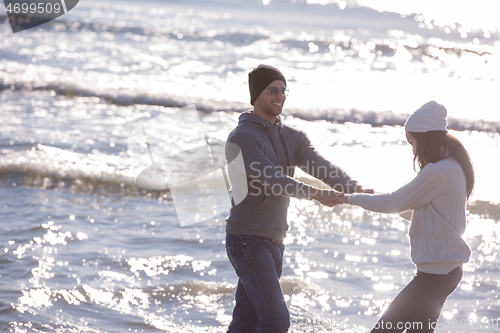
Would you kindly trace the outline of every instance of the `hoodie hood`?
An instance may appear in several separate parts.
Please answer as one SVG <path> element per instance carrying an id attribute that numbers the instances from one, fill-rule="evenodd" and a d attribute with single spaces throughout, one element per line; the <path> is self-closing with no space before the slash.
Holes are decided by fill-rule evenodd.
<path id="1" fill-rule="evenodd" d="M 239 124 L 240 124 L 247 121 L 265 127 L 272 126 L 281 128 L 283 125 L 281 118 L 278 114 L 277 119 L 277 120 L 275 124 L 270 124 L 268 121 L 261 117 L 251 111 L 247 111 L 243 113 L 242 113 L 239 118 Z"/>
<path id="2" fill-rule="evenodd" d="M 276 118 L 276 123 L 271 125 L 268 121 L 252 112 L 253 111 L 247 111 L 242 114 L 239 118 L 239 125 L 245 122 L 250 122 L 259 126 L 266 130 L 267 134 L 275 152 L 277 156 L 283 155 L 280 153 L 284 151 L 283 161 L 284 165 L 288 165 L 290 162 L 290 158 L 286 141 L 284 138 L 283 128 L 283 124 L 279 115 Z M 285 148 L 283 149 L 276 148 L 282 145 Z"/>

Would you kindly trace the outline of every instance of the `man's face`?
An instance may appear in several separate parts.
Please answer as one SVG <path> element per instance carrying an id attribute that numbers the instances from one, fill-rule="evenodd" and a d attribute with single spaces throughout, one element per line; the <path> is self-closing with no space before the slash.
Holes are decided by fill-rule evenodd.
<path id="1" fill-rule="evenodd" d="M 277 116 L 282 112 L 283 107 L 286 97 L 282 91 L 285 87 L 285 83 L 280 80 L 276 80 L 271 83 L 264 89 L 256 100 L 254 104 L 255 111 L 266 119 L 273 119 Z M 274 96 L 268 91 L 272 88 L 278 88 L 279 90 L 278 95 Z"/>

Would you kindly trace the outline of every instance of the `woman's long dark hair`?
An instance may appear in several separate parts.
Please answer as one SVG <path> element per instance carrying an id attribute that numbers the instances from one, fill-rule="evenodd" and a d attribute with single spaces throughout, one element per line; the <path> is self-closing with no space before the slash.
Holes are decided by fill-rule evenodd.
<path id="1" fill-rule="evenodd" d="M 446 132 L 442 131 L 429 131 L 424 133 L 410 132 L 417 142 L 417 147 L 414 159 L 414 166 L 417 161 L 421 170 L 429 163 L 436 163 L 449 155 L 455 159 L 461 166 L 466 178 L 467 200 L 470 196 L 474 187 L 474 171 L 471 159 L 467 151 L 463 146 L 458 139 Z"/>

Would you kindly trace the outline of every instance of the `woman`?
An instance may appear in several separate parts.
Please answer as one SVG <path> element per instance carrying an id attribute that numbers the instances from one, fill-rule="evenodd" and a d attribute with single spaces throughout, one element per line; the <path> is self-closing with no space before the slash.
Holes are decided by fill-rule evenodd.
<path id="1" fill-rule="evenodd" d="M 447 132 L 446 109 L 441 105 L 432 101 L 425 104 L 412 114 L 405 123 L 406 137 L 413 148 L 414 162 L 418 162 L 421 171 L 412 181 L 394 192 L 372 195 L 363 193 L 347 195 L 343 193 L 339 198 L 342 202 L 362 207 L 368 210 L 383 213 L 401 213 L 412 210 L 411 224 L 409 234 L 411 249 L 411 258 L 417 269 L 417 273 L 413 280 L 396 296 L 371 332 L 403 332 L 406 328 L 408 332 L 433 332 L 446 299 L 456 288 L 462 277 L 462 264 L 468 262 L 471 252 L 469 247 L 462 238 L 466 225 L 466 202 L 473 191 L 474 183 L 474 173 L 470 157 L 461 143 Z"/>

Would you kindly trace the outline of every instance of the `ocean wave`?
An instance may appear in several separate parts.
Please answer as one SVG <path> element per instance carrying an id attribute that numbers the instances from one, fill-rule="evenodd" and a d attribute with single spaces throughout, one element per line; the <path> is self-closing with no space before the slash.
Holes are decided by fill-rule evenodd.
<path id="1" fill-rule="evenodd" d="M 163 26 L 147 27 L 143 27 L 139 26 L 140 22 L 135 25 L 131 24 L 122 26 L 113 24 L 113 20 L 107 24 L 95 22 L 69 21 L 60 18 L 46 23 L 36 28 L 48 31 L 56 31 L 95 33 L 108 33 L 126 35 L 134 35 L 148 37 L 160 37 L 166 40 L 171 39 L 178 40 L 181 33 L 183 41 L 190 42 L 206 42 L 221 41 L 233 44 L 238 46 L 247 45 L 262 39 L 269 37 L 261 33 L 249 32 L 239 32 L 223 31 L 216 34 L 202 30 L 195 30 L 189 29 L 183 30 L 176 27 Z M 0 22 L 4 22 L 8 25 L 8 17 L 5 15 L 0 15 Z"/>
<path id="2" fill-rule="evenodd" d="M 43 90 L 52 92 L 62 96 L 71 97 L 79 96 L 84 97 L 97 97 L 108 103 L 124 106 L 135 105 L 153 105 L 167 107 L 180 108 L 195 103 L 197 111 L 208 112 L 224 111 L 237 112 L 242 112 L 249 109 L 246 103 L 231 101 L 222 101 L 203 98 L 187 98 L 180 96 L 157 96 L 144 93 L 128 91 L 110 92 L 103 92 L 79 87 L 75 84 L 59 83 L 53 83 L 42 85 L 31 83 L 23 83 L 5 84 L 0 81 L 0 90 L 23 91 Z M 285 114 L 309 121 L 323 120 L 340 124 L 348 123 L 367 124 L 377 127 L 384 126 L 403 126 L 409 115 L 395 113 L 391 111 L 377 111 L 333 108 L 321 109 L 313 108 L 304 110 L 292 107 L 288 107 Z M 474 131 L 500 133 L 500 123 L 493 121 L 465 119 L 460 119 L 448 117 L 448 128 L 452 130 L 465 131 Z"/>
<path id="3" fill-rule="evenodd" d="M 134 170 L 132 166 L 127 164 L 127 160 L 120 156 L 110 155 L 97 152 L 89 154 L 79 153 L 40 144 L 36 144 L 30 147 L 24 147 L 20 149 L 2 149 L 0 156 L 0 175 L 3 184 L 22 185 L 44 189 L 54 189 L 68 186 L 81 191 L 93 191 L 97 189 L 103 189 L 107 191 L 137 191 L 142 194 L 142 190 L 135 187 Z M 17 176 L 22 176 L 21 183 L 16 183 Z"/>
<path id="4" fill-rule="evenodd" d="M 34 187 L 46 190 L 62 188 L 69 188 L 75 192 L 93 193 L 99 191 L 103 193 L 120 193 L 121 195 L 144 196 L 152 197 L 152 194 L 172 202 L 172 197 L 168 187 L 164 190 L 146 190 L 137 186 L 135 182 L 136 170 L 132 160 L 127 156 L 113 155 L 97 152 L 89 154 L 79 153 L 39 144 L 28 147 L 24 147 L 20 149 L 3 149 L 0 155 L 0 186 L 21 186 Z M 477 200 L 467 204 L 469 213 L 500 222 L 500 203 L 481 200 Z"/>
<path id="5" fill-rule="evenodd" d="M 129 22 L 129 25 L 120 26 L 113 22 L 105 23 L 74 21 L 65 20 L 60 18 L 56 21 L 49 22 L 37 28 L 50 31 L 74 33 L 78 32 L 91 33 L 110 33 L 115 35 L 138 36 L 147 38 L 158 37 L 165 41 L 172 40 L 181 40 L 186 43 L 209 43 L 220 42 L 238 47 L 249 45 L 264 40 L 269 40 L 279 45 L 287 51 L 295 50 L 308 53 L 311 48 L 311 43 L 315 45 L 315 53 L 330 53 L 332 49 L 339 49 L 347 52 L 349 56 L 359 57 L 361 51 L 366 51 L 366 42 L 370 43 L 370 49 L 372 53 L 390 57 L 396 55 L 396 49 L 392 46 L 387 38 L 382 38 L 378 31 L 384 31 L 383 37 L 387 37 L 387 32 L 399 29 L 393 25 L 400 24 L 400 31 L 416 35 L 408 39 L 403 36 L 398 36 L 399 40 L 416 61 L 423 61 L 425 57 L 438 59 L 435 49 L 443 51 L 448 54 L 454 54 L 460 57 L 466 52 L 480 56 L 491 55 L 490 51 L 463 42 L 458 29 L 452 32 L 445 33 L 444 29 L 438 36 L 443 39 L 443 45 L 436 45 L 428 43 L 418 43 L 414 37 L 418 35 L 426 36 L 426 31 L 418 29 L 413 16 L 402 18 L 395 14 L 382 13 L 365 8 L 350 8 L 347 16 L 345 10 L 333 13 L 343 24 L 339 24 L 339 34 L 320 37 L 307 34 L 298 34 L 291 38 L 289 34 L 277 34 L 253 29 L 234 31 L 230 29 L 224 29 L 206 31 L 200 27 L 173 27 L 162 25 L 157 25 L 150 27 L 139 27 L 140 22 Z M 376 24 L 376 28 L 368 34 L 349 32 L 360 27 L 351 26 L 350 20 L 357 22 L 363 21 L 369 27 Z M 500 38 L 500 32 L 487 39 L 480 33 L 470 33 L 469 38 L 475 38 L 487 45 Z M 0 21 L 8 22 L 7 16 L 0 14 Z M 448 40 L 459 41 L 451 46 L 444 41 Z M 365 14 L 366 10 L 370 10 L 370 15 Z M 404 22 L 396 23 L 395 18 Z M 426 37 L 436 37 L 432 34 Z M 386 15 L 392 15 L 389 19 Z M 386 24 L 383 28 L 380 24 Z"/>
<path id="6" fill-rule="evenodd" d="M 488 201 L 478 200 L 473 202 L 468 205 L 468 209 L 470 213 L 481 216 L 482 218 L 491 219 L 495 221 L 500 221 L 500 203 L 495 203 Z"/>
<path id="7" fill-rule="evenodd" d="M 104 92 L 87 88 L 81 87 L 76 84 L 71 84 L 64 82 L 43 83 L 29 82 L 25 82 L 5 83 L 0 80 L 0 91 L 6 90 L 22 92 L 37 91 L 48 91 L 61 96 L 70 97 L 97 97 L 108 103 L 117 105 L 126 106 L 137 104 L 142 105 L 152 105 L 177 108 L 184 107 L 191 104 L 195 104 L 198 111 L 208 112 L 226 109 L 241 112 L 249 108 L 244 103 L 221 101 L 217 101 L 199 98 L 188 98 L 173 95 L 171 96 L 158 96 L 146 93 L 135 93 L 132 91 L 112 91 Z"/>
<path id="8" fill-rule="evenodd" d="M 365 111 L 353 109 L 347 110 L 341 109 L 311 110 L 303 111 L 305 110 L 287 109 L 287 113 L 298 118 L 311 121 L 320 120 L 325 120 L 330 122 L 342 124 L 347 123 L 368 124 L 375 127 L 386 126 L 403 126 L 409 115 L 403 114 L 398 114 L 391 111 Z M 479 120 L 459 119 L 448 117 L 448 128 L 452 130 L 464 131 L 468 130 L 473 131 L 500 133 L 500 123 L 491 121 Z"/>

